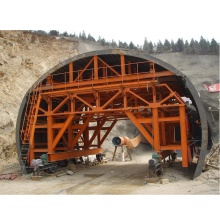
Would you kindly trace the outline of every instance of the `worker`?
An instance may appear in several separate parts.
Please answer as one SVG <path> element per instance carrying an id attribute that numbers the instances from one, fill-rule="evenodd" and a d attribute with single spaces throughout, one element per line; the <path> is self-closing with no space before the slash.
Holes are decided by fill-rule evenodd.
<path id="1" fill-rule="evenodd" d="M 43 167 L 43 164 L 41 159 L 33 159 L 31 163 L 32 163 L 32 165 L 34 168 L 33 176 L 37 175 L 36 174 L 36 172 L 38 177 L 39 175 L 40 167 Z"/>

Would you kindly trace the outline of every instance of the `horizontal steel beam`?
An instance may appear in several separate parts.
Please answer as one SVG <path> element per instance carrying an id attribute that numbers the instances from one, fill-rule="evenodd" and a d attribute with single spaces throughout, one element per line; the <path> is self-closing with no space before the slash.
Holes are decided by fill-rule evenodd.
<path id="1" fill-rule="evenodd" d="M 48 154 L 48 158 L 50 162 L 52 162 L 68 159 L 75 158 L 83 156 L 94 155 L 101 153 L 102 153 L 102 148 L 99 148 L 95 149 L 80 150 L 65 152 L 58 153 Z"/>

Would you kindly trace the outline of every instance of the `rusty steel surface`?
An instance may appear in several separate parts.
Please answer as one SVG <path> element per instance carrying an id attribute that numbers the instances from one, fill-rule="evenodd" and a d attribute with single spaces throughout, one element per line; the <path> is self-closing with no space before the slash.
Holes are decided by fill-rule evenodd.
<path id="1" fill-rule="evenodd" d="M 180 150 L 182 154 L 182 167 L 188 167 L 192 160 L 195 147 L 200 147 L 199 159 L 193 179 L 201 173 L 207 149 L 208 132 L 206 115 L 201 101 L 194 87 L 187 77 L 170 65 L 153 57 L 125 50 L 102 50 L 79 55 L 59 64 L 43 75 L 28 91 L 22 102 L 17 121 L 16 136 L 17 148 L 20 164 L 25 174 L 25 166 L 29 165 L 31 160 L 37 158 L 46 153 L 50 162 L 80 157 L 89 155 L 102 153 L 102 146 L 106 138 L 118 120 L 131 120 L 143 136 L 152 146 L 156 152 L 160 152 L 164 155 L 169 152 Z M 182 97 L 190 98 L 195 115 L 192 115 Z M 198 136 L 195 132 L 198 127 Z"/>

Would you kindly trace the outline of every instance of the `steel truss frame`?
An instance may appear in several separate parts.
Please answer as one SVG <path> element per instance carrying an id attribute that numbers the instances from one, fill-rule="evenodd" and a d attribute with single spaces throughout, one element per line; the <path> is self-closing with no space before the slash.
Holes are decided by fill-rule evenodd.
<path id="1" fill-rule="evenodd" d="M 103 143 L 118 120 L 131 120 L 147 140 L 152 146 L 156 152 L 172 152 L 175 150 L 182 150 L 182 167 L 188 167 L 190 149 L 188 147 L 189 132 L 187 126 L 186 106 L 181 97 L 166 84 L 160 84 L 158 78 L 172 76 L 175 74 L 169 71 L 156 71 L 154 63 L 150 61 L 132 63 L 125 59 L 124 54 L 120 54 L 120 61 L 117 65 L 111 66 L 97 55 L 93 56 L 87 64 L 82 69 L 74 71 L 74 62 L 69 63 L 69 71 L 67 72 L 49 75 L 46 80 L 41 82 L 29 96 L 26 109 L 25 116 L 28 120 L 23 125 L 20 131 L 20 137 L 23 144 L 29 143 L 30 147 L 28 158 L 29 162 L 33 159 L 39 157 L 42 153 L 47 153 L 50 162 L 68 159 L 95 154 L 101 153 Z M 175 127 L 180 126 L 180 132 L 181 140 L 175 140 Z M 146 65 L 150 65 L 150 71 L 139 71 L 139 65 Z"/>

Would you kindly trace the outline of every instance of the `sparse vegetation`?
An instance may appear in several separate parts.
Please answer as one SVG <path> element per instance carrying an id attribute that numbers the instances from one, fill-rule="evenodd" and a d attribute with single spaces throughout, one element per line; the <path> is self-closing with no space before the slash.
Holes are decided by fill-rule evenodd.
<path id="1" fill-rule="evenodd" d="M 186 54 L 209 55 L 218 55 L 219 53 L 219 45 L 215 39 L 213 38 L 210 43 L 208 40 L 207 40 L 202 36 L 201 35 L 200 41 L 198 41 L 192 38 L 190 42 L 186 41 L 185 41 L 181 38 L 179 38 L 175 43 L 173 40 L 169 41 L 170 40 L 165 39 L 164 43 L 159 40 L 157 43 L 152 43 L 152 41 L 148 41 L 145 37 L 143 45 L 136 45 L 131 41 L 130 43 L 119 41 L 118 44 L 112 39 L 112 41 L 106 41 L 104 37 L 103 39 L 100 35 L 97 41 L 95 39 L 90 33 L 87 35 L 84 30 L 77 35 L 76 35 L 74 31 L 74 34 L 68 34 L 66 31 L 62 33 L 58 33 L 60 32 L 56 30 L 50 30 L 48 33 L 42 30 L 32 30 L 34 31 L 30 31 L 30 32 L 39 34 L 66 37 L 72 37 L 80 39 L 83 41 L 90 41 L 99 43 L 103 46 L 113 47 L 120 48 L 136 50 L 145 52 L 148 54 L 157 53 L 161 53 L 178 52 Z"/>

